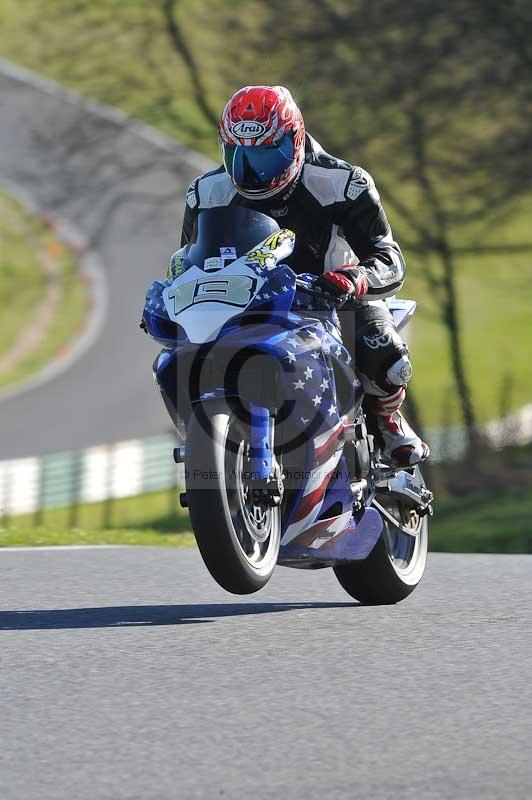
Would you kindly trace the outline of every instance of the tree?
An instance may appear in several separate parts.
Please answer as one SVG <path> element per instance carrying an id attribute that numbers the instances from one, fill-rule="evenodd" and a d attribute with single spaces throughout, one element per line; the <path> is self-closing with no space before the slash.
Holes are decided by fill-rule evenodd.
<path id="1" fill-rule="evenodd" d="M 297 87 L 309 126 L 328 147 L 342 153 L 353 153 L 376 173 L 385 203 L 399 222 L 405 249 L 425 257 L 424 277 L 439 302 L 441 318 L 447 332 L 450 355 L 463 421 L 472 438 L 477 425 L 463 354 L 455 273 L 465 252 L 496 252 L 496 246 L 485 233 L 512 210 L 529 188 L 532 176 L 531 125 L 532 88 L 525 76 L 530 63 L 531 14 L 522 0 L 501 7 L 497 0 L 488 0 L 488 8 L 472 0 L 403 3 L 398 0 L 382 0 L 378 5 L 368 0 L 310 0 L 292 3 L 290 16 L 282 0 L 271 0 L 269 26 L 280 39 L 275 61 L 283 64 L 287 83 Z M 513 243 L 516 249 L 532 249 L 530 241 Z"/>

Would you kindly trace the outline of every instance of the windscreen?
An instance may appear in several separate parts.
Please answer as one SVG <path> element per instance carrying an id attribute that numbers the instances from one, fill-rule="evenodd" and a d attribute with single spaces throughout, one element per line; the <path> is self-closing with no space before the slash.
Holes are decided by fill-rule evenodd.
<path id="1" fill-rule="evenodd" d="M 188 248 L 185 260 L 185 266 L 197 266 L 203 269 L 218 269 L 244 255 L 268 236 L 280 230 L 276 222 L 266 215 L 250 209 L 239 206 L 229 206 L 203 210 L 199 212 L 193 241 Z"/>

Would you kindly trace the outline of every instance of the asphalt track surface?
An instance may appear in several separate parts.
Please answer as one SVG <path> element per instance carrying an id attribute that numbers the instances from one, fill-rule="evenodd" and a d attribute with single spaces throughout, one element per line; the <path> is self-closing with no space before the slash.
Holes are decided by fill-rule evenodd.
<path id="1" fill-rule="evenodd" d="M 0 649 L 0 797 L 4 800 L 157 800 L 200 798 L 332 798 L 493 800 L 528 800 L 532 795 L 531 583 L 532 556 L 432 555 L 424 581 L 410 599 L 394 607 L 361 607 L 349 601 L 330 570 L 311 573 L 279 568 L 264 591 L 241 599 L 226 594 L 211 581 L 195 550 L 123 549 L 1 552 Z"/>
<path id="2" fill-rule="evenodd" d="M 0 458 L 20 457 L 157 434 L 171 430 L 171 425 L 151 379 L 151 366 L 158 348 L 138 328 L 146 288 L 154 279 L 164 277 L 169 257 L 178 245 L 184 193 L 191 179 L 209 166 L 207 161 L 153 130 L 123 120 L 118 112 L 103 110 L 41 79 L 21 80 L 3 73 L 0 65 L 0 185 L 13 184 L 27 195 L 45 212 L 63 217 L 82 232 L 92 249 L 98 254 L 105 270 L 109 312 L 94 344 L 77 362 L 49 384 L 0 402 Z"/>

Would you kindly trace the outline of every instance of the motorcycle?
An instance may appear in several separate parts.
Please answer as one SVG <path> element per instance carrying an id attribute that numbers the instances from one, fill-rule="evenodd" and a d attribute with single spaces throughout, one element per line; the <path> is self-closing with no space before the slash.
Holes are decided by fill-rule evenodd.
<path id="1" fill-rule="evenodd" d="M 315 286 L 316 276 L 295 274 L 285 262 L 294 249 L 295 235 L 268 217 L 248 209 L 228 207 L 200 211 L 195 240 L 174 262 L 173 277 L 153 283 L 147 292 L 141 327 L 163 347 L 153 366 L 155 380 L 182 443 L 173 451 L 186 485 L 180 504 L 188 508 L 191 524 L 203 560 L 214 579 L 230 593 L 252 593 L 266 585 L 276 565 L 307 569 L 332 568 L 342 587 L 354 598 L 369 605 L 401 602 L 415 589 L 425 571 L 432 494 L 426 487 L 419 466 L 401 470 L 383 462 L 376 432 L 370 431 L 363 408 L 363 390 L 341 336 L 337 311 L 338 301 Z M 399 330 L 414 314 L 415 302 L 393 300 L 389 305 Z"/>

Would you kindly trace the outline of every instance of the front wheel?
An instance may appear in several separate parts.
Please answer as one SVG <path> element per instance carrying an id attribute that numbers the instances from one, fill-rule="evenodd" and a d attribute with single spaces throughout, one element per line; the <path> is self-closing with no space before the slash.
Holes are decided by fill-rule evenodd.
<path id="1" fill-rule="evenodd" d="M 380 502 L 388 515 L 381 515 L 383 520 L 383 530 L 377 543 L 367 558 L 361 561 L 335 567 L 334 571 L 342 587 L 353 597 L 363 603 L 374 605 L 397 603 L 409 596 L 419 583 L 424 573 L 428 550 L 428 515 L 420 516 L 408 499 L 395 495 L 390 495 Z M 402 528 L 411 531 L 407 533 L 387 518 L 389 514 Z M 424 486 L 423 480 L 417 467 L 417 476 Z"/>
<path id="2" fill-rule="evenodd" d="M 279 506 L 270 507 L 254 504 L 250 473 L 246 469 L 249 453 L 249 428 L 224 407 L 214 405 L 199 410 L 198 418 L 193 412 L 188 426 L 186 450 L 186 492 L 192 527 L 202 557 L 209 571 L 218 584 L 228 591 L 237 594 L 252 593 L 262 588 L 271 577 L 278 558 L 281 530 L 281 512 Z"/>

